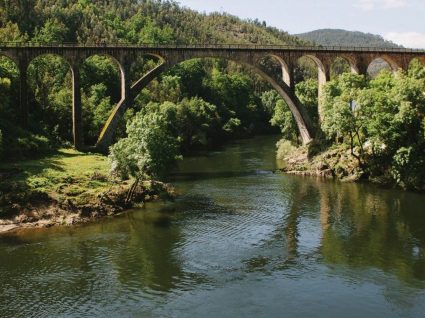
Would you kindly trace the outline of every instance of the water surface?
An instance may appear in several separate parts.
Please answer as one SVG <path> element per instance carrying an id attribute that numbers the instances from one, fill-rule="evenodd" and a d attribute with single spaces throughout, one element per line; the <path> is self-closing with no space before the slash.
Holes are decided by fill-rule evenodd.
<path id="1" fill-rule="evenodd" d="M 393 190 L 384 190 L 370 185 L 344 184 L 332 181 L 275 174 L 274 137 L 259 137 L 254 139 L 235 142 L 218 151 L 206 155 L 186 158 L 172 178 L 180 195 L 175 202 L 154 203 L 121 216 L 74 228 L 59 228 L 31 231 L 0 237 L 0 317 L 345 317 L 425 317 L 425 196 Z"/>

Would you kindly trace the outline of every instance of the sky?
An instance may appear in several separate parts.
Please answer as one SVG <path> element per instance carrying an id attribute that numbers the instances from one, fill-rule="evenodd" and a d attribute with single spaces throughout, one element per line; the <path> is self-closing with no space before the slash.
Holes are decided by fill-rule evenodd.
<path id="1" fill-rule="evenodd" d="M 262 21 L 266 21 L 268 25 L 277 27 L 292 34 L 301 33 L 324 28 L 333 28 L 377 34 L 381 35 L 386 39 L 410 48 L 425 48 L 425 0 L 176 0 L 182 5 L 203 12 L 226 12 L 244 18 L 258 19 Z"/>

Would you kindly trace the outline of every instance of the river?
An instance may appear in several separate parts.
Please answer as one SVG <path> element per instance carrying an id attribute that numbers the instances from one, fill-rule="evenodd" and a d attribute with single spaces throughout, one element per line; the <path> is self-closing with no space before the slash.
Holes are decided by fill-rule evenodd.
<path id="1" fill-rule="evenodd" d="M 0 237 L 0 317 L 278 317 L 425 317 L 425 195 L 382 189 L 366 184 L 348 184 L 272 173 L 276 167 L 274 145 L 277 138 L 269 136 L 234 142 L 221 149 L 204 155 L 185 158 L 171 179 L 179 194 L 177 201 L 151 203 L 140 209 L 92 224 L 69 228 L 55 228 L 24 231 Z"/>

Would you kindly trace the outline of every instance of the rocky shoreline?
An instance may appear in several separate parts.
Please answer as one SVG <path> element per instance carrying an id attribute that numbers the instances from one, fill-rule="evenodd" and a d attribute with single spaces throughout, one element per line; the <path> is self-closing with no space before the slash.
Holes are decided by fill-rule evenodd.
<path id="1" fill-rule="evenodd" d="M 69 199 L 65 202 L 59 202 L 47 196 L 42 200 L 38 199 L 24 204 L 14 203 L 8 208 L 18 211 L 11 216 L 6 218 L 0 219 L 0 234 L 7 233 L 21 229 L 36 228 L 45 228 L 55 226 L 69 226 L 91 222 L 95 221 L 102 218 L 120 214 L 133 207 L 142 205 L 146 202 L 162 199 L 173 199 L 175 195 L 174 189 L 168 184 L 156 181 L 144 181 L 136 189 L 130 201 L 127 201 L 127 196 L 130 186 L 126 183 L 113 187 L 107 191 L 101 193 L 89 204 L 79 205 Z"/>

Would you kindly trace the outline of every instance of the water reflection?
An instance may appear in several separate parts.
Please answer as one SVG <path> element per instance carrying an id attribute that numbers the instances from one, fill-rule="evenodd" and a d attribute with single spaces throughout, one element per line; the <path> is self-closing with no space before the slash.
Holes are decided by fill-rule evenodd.
<path id="1" fill-rule="evenodd" d="M 410 193 L 401 194 L 393 191 L 379 191 L 370 187 L 346 184 L 339 187 L 327 187 L 320 190 L 321 204 L 322 220 L 327 218 L 328 222 L 322 222 L 323 234 L 321 244 L 321 250 L 326 261 L 332 263 L 344 264 L 353 267 L 375 267 L 387 272 L 391 272 L 404 281 L 412 284 L 417 280 L 425 281 L 424 235 L 416 235 L 418 226 L 424 228 L 424 216 L 412 212 L 419 209 L 417 204 L 424 200 L 422 196 Z"/>
<path id="2" fill-rule="evenodd" d="M 181 195 L 175 202 L 152 204 L 116 218 L 72 229 L 62 228 L 25 232 L 0 238 L 0 317 L 39 316 L 128 316 L 171 317 L 175 316 L 236 317 L 252 316 L 253 312 L 266 316 L 280 316 L 283 311 L 292 317 L 314 316 L 326 309 L 327 317 L 339 317 L 351 311 L 366 316 L 416 316 L 425 310 L 425 233 L 424 196 L 392 190 L 383 190 L 369 185 L 349 184 L 270 173 L 274 168 L 273 138 L 239 142 L 224 150 L 201 157 L 187 158 L 173 178 Z"/>

